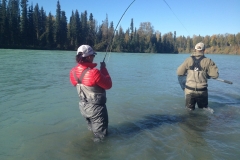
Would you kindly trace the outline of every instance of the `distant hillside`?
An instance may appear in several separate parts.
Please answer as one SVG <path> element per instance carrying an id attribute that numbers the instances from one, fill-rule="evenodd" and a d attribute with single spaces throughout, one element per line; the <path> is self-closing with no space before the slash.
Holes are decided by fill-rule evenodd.
<path id="1" fill-rule="evenodd" d="M 223 48 L 215 47 L 217 46 L 213 46 L 209 48 L 206 48 L 205 53 L 208 54 L 233 54 L 240 55 L 240 47 L 236 46 L 228 46 Z M 179 49 L 179 51 L 178 49 L 179 53 L 189 53 L 189 52 L 182 50 L 184 49 Z"/>

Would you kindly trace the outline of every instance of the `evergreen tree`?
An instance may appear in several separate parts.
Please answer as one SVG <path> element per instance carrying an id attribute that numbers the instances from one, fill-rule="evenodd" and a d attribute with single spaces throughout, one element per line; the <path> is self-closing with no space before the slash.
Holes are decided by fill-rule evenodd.
<path id="1" fill-rule="evenodd" d="M 53 49 L 54 45 L 54 24 L 53 17 L 51 13 L 52 12 L 50 12 L 47 18 L 46 31 L 46 36 L 47 48 L 49 49 Z"/>
<path id="2" fill-rule="evenodd" d="M 187 36 L 187 47 L 186 48 L 187 52 L 190 52 L 188 53 L 192 52 L 191 48 L 192 50 L 192 44 L 190 36 Z"/>
<path id="3" fill-rule="evenodd" d="M 124 42 L 125 34 L 122 27 L 120 25 L 119 30 L 119 36 L 117 45 L 119 49 L 119 52 L 123 52 L 124 50 L 124 46 L 125 46 Z"/>
<path id="4" fill-rule="evenodd" d="M 134 38 L 134 26 L 133 19 L 131 19 L 130 28 L 130 37 L 129 46 L 128 50 L 131 52 L 134 52 L 135 49 L 133 48 L 135 48 L 134 43 L 135 43 Z"/>
<path id="5" fill-rule="evenodd" d="M 39 27 L 38 29 L 39 33 L 38 37 L 39 35 L 38 42 L 39 40 L 39 45 L 43 47 L 46 47 L 47 42 L 46 41 L 46 37 L 47 21 L 47 17 L 45 12 L 42 6 L 41 8 L 39 18 Z"/>
<path id="6" fill-rule="evenodd" d="M 130 42 L 130 32 L 128 28 L 124 34 L 124 44 L 123 49 L 124 47 L 123 51 L 126 52 L 129 50 L 129 45 L 128 45 Z"/>
<path id="7" fill-rule="evenodd" d="M 36 46 L 37 44 L 37 36 L 34 23 L 33 10 L 33 6 L 32 4 L 29 8 L 28 13 L 28 29 L 29 31 L 27 33 L 28 44 L 32 47 Z"/>
<path id="8" fill-rule="evenodd" d="M 21 0 L 21 9 L 22 7 L 21 16 L 21 22 L 20 26 L 21 38 L 21 42 L 23 46 L 27 46 L 28 44 L 27 40 L 29 28 L 28 30 L 28 14 L 27 9 L 28 3 L 27 5 L 28 0 Z"/>
<path id="9" fill-rule="evenodd" d="M 140 52 L 140 50 L 141 50 L 139 46 L 140 46 L 140 39 L 139 41 L 140 38 L 138 34 L 137 35 L 137 30 L 135 27 L 134 36 L 134 44 L 135 48 L 134 46 L 134 52 Z"/>
<path id="10" fill-rule="evenodd" d="M 96 29 L 95 24 L 95 20 L 93 19 L 93 15 L 94 14 L 90 13 L 88 27 L 89 25 L 89 31 L 87 39 L 87 44 L 91 45 L 89 46 L 94 46 L 96 37 L 95 27 Z"/>
<path id="11" fill-rule="evenodd" d="M 157 41 L 157 36 L 155 32 L 154 34 L 152 34 L 150 41 L 151 46 L 150 44 L 149 48 L 149 52 L 152 53 L 157 53 L 157 44 L 158 46 Z"/>
<path id="12" fill-rule="evenodd" d="M 65 14 L 65 11 L 62 11 L 61 18 L 61 39 L 60 44 L 62 48 L 67 49 L 67 44 L 68 46 L 67 41 L 68 43 L 67 35 L 68 31 L 67 24 L 67 18 Z"/>
<path id="13" fill-rule="evenodd" d="M 0 46 L 4 46 L 2 47 L 9 45 L 10 41 L 9 43 L 10 34 L 9 27 L 9 23 L 7 13 L 7 6 L 6 1 L 8 0 L 2 0 L 0 11 L 1 20 L 0 21 Z"/>
<path id="14" fill-rule="evenodd" d="M 108 44 L 110 48 L 111 46 L 111 48 L 108 49 L 111 50 L 112 50 L 112 47 L 113 47 L 115 38 L 113 37 L 115 37 L 114 34 L 114 25 L 112 21 L 110 23 L 110 27 L 108 29 Z"/>
<path id="15" fill-rule="evenodd" d="M 75 39 L 74 37 L 75 42 L 74 40 L 74 46 L 76 50 L 81 44 L 82 46 L 83 42 L 81 40 L 81 29 L 82 27 L 79 14 L 78 10 L 76 10 L 74 18 L 74 21 L 73 32 Z"/>
<path id="16" fill-rule="evenodd" d="M 173 47 L 174 47 L 173 53 L 178 53 L 178 50 L 176 36 L 176 31 L 174 31 Z"/>
<path id="17" fill-rule="evenodd" d="M 95 49 L 100 51 L 104 51 L 103 50 L 102 42 L 103 44 L 102 37 L 103 36 L 102 29 L 102 25 L 100 25 L 97 29 L 96 38 L 96 42 L 94 46 Z"/>
<path id="18" fill-rule="evenodd" d="M 162 41 L 161 34 L 158 30 L 156 33 L 157 42 L 156 47 L 157 53 L 161 53 L 162 51 L 162 43 L 161 45 Z"/>
<path id="19" fill-rule="evenodd" d="M 7 10 L 8 14 L 9 27 L 10 35 L 10 44 L 14 47 L 18 46 L 20 41 L 19 42 L 20 38 L 19 40 L 20 33 L 19 35 L 20 31 L 20 26 L 19 28 L 20 22 L 20 16 L 19 5 L 19 1 L 17 0 L 9 0 L 8 2 L 8 6 Z"/>
<path id="20" fill-rule="evenodd" d="M 78 10 L 76 10 L 75 13 L 72 11 L 72 16 L 71 14 L 68 30 L 68 37 L 70 45 L 70 48 L 75 50 L 76 49 L 81 45 L 81 24 Z"/>
<path id="21" fill-rule="evenodd" d="M 3 34 L 2 29 L 3 21 L 2 17 L 3 19 L 2 13 L 2 9 L 3 11 L 1 0 L 0 3 L 0 48 L 1 46 L 2 38 Z"/>
<path id="22" fill-rule="evenodd" d="M 133 18 L 131 19 L 130 30 L 130 36 L 131 34 L 130 39 L 132 40 L 133 39 L 134 29 L 134 25 Z"/>
<path id="23" fill-rule="evenodd" d="M 87 44 L 87 42 L 89 31 L 88 23 L 87 16 L 87 11 L 83 12 L 85 13 L 81 13 L 81 25 L 82 27 L 80 31 L 81 37 L 81 42 L 79 43 L 83 44 Z"/>
<path id="24" fill-rule="evenodd" d="M 40 13 L 38 4 L 36 4 L 34 8 L 33 15 L 34 30 L 35 30 L 37 40 L 39 41 L 40 36 L 41 34 L 40 35 L 40 30 L 41 26 L 40 28 L 41 24 Z"/>
<path id="25" fill-rule="evenodd" d="M 108 15 L 106 15 L 106 17 L 105 22 L 104 20 L 101 28 L 102 30 L 102 40 L 105 44 L 105 49 L 107 45 L 109 45 L 107 44 L 111 42 L 109 41 L 108 28 L 108 24 L 109 26 L 108 19 Z"/>
<path id="26" fill-rule="evenodd" d="M 54 25 L 55 30 L 53 31 L 55 31 L 54 34 L 54 40 L 56 44 L 57 48 L 61 49 L 59 48 L 63 47 L 61 45 L 61 8 L 59 0 L 57 2 L 56 17 Z"/>
<path id="27" fill-rule="evenodd" d="M 73 36 L 74 32 L 73 33 L 74 29 L 73 31 L 74 25 L 74 13 L 72 10 L 72 15 L 70 17 L 68 28 L 68 34 L 69 44 L 69 48 L 73 49 L 74 47 L 73 48 L 74 44 L 74 34 Z"/>

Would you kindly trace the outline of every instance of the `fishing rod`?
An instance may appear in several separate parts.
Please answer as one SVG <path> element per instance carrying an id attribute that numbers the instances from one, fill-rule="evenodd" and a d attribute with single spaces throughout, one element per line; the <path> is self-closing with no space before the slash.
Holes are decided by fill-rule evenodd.
<path id="1" fill-rule="evenodd" d="M 213 79 L 219 81 L 230 84 L 234 84 L 230 81 L 221 79 L 217 78 L 218 79 Z"/>
<path id="2" fill-rule="evenodd" d="M 119 21 L 118 22 L 117 26 L 116 26 L 113 34 L 111 39 L 109 40 L 111 40 L 106 49 L 106 53 L 104 57 L 103 62 L 105 61 L 106 56 L 108 52 L 107 52 L 109 48 L 110 45 L 110 51 L 109 49 L 110 53 L 112 48 L 112 43 L 115 36 L 115 33 L 120 22 L 127 11 L 134 2 L 136 0 L 133 0 L 130 5 L 129 5 L 125 11 L 122 15 Z"/>

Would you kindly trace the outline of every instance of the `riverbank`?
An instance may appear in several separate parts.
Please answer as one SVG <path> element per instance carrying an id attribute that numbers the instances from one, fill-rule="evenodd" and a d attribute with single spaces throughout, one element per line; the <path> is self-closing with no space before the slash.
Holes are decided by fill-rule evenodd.
<path id="1" fill-rule="evenodd" d="M 240 47 L 236 46 L 229 46 L 227 47 L 222 48 L 216 47 L 214 47 L 206 48 L 205 51 L 206 54 L 227 54 L 240 55 Z M 189 52 L 182 50 L 184 49 L 179 49 L 179 51 L 178 49 L 179 53 L 189 53 Z"/>

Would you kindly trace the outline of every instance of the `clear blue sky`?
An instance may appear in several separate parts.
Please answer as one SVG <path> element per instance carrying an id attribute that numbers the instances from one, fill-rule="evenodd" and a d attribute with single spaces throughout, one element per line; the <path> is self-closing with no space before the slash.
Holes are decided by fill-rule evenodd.
<path id="1" fill-rule="evenodd" d="M 155 31 L 159 31 L 163 34 L 176 31 L 178 37 L 181 35 L 188 36 L 199 35 L 203 36 L 217 34 L 223 34 L 227 33 L 232 34 L 236 34 L 240 32 L 240 0 L 136 0 L 127 11 L 121 21 L 119 25 L 125 30 L 130 27 L 132 17 L 134 21 L 134 26 L 138 29 L 141 22 L 150 22 L 154 28 Z M 108 15 L 109 24 L 112 20 L 115 28 L 122 15 L 133 0 L 59 0 L 61 6 L 61 10 L 66 12 L 68 20 L 72 12 L 78 10 L 80 14 L 86 10 L 89 15 L 91 12 L 100 25 L 106 18 L 106 15 Z M 29 0 L 28 4 L 36 5 L 36 3 L 45 10 L 47 15 L 50 11 L 55 17 L 56 11 L 57 0 Z"/>

